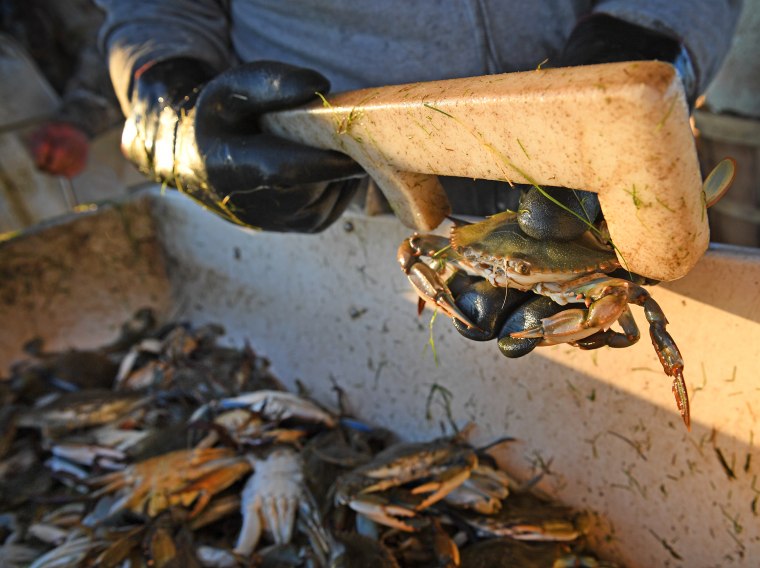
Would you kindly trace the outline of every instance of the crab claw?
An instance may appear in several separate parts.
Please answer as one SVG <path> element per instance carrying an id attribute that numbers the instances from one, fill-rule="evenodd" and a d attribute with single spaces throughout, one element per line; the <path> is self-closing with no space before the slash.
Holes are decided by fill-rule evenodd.
<path id="1" fill-rule="evenodd" d="M 478 327 L 458 308 L 451 292 L 435 271 L 422 262 L 413 264 L 407 275 L 410 281 L 421 298 L 427 301 L 431 301 L 448 316 L 455 318 L 463 323 L 469 328 L 474 328 Z"/>
<path id="2" fill-rule="evenodd" d="M 250 459 L 256 469 L 247 482 L 241 496 L 241 510 L 243 518 L 243 524 L 234 549 L 235 553 L 247 557 L 256 549 L 264 528 L 270 532 L 275 544 L 288 544 L 291 540 L 300 498 L 304 491 L 303 466 L 300 455 L 288 448 L 275 449 L 265 460 Z"/>
<path id="3" fill-rule="evenodd" d="M 452 294 L 448 287 L 440 277 L 438 273 L 418 258 L 420 253 L 414 247 L 411 239 L 406 239 L 399 248 L 397 254 L 397 260 L 421 299 L 432 302 L 448 316 L 459 320 L 469 328 L 478 328 L 475 324 L 464 314 L 456 304 Z"/>
<path id="4" fill-rule="evenodd" d="M 413 522 L 416 518 L 417 512 L 412 508 L 405 507 L 400 505 L 392 504 L 387 502 L 377 495 L 360 495 L 350 501 L 349 505 L 351 509 L 371 519 L 379 524 L 397 529 L 404 532 L 415 532 L 419 527 Z"/>
<path id="5" fill-rule="evenodd" d="M 676 402 L 678 408 L 687 429 L 690 431 L 690 411 L 688 393 L 682 372 L 679 370 L 674 373 L 675 378 L 673 379 L 672 389 Z"/>
<path id="6" fill-rule="evenodd" d="M 627 311 L 627 299 L 621 294 L 610 294 L 591 303 L 588 309 L 568 309 L 541 320 L 540 324 L 519 332 L 514 332 L 509 335 L 514 338 L 542 338 L 542 345 L 552 345 L 560 343 L 572 343 L 586 338 L 603 329 L 607 329 Z"/>

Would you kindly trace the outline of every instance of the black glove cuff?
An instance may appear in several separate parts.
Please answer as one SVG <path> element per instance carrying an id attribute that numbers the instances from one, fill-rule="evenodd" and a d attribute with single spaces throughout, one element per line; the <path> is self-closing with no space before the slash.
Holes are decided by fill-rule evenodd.
<path id="1" fill-rule="evenodd" d="M 177 58 L 146 65 L 135 71 L 130 89 L 130 98 L 131 110 L 126 120 L 122 137 L 122 148 L 127 158 L 138 166 L 140 170 L 159 181 L 172 183 L 173 175 L 173 159 L 177 125 L 183 110 L 191 107 L 199 86 L 213 76 L 214 72 L 210 65 L 194 59 L 186 58 Z"/>
<path id="2" fill-rule="evenodd" d="M 175 59 L 157 63 L 136 73 L 131 100 L 132 108 L 125 125 L 122 145 L 128 158 L 156 180 L 175 186 L 221 216 L 238 223 L 270 230 L 309 232 L 322 230 L 343 212 L 355 189 L 355 176 L 363 174 L 362 168 L 347 155 L 301 145 L 263 133 L 258 120 L 261 113 L 299 105 L 315 98 L 315 92 L 328 92 L 329 82 L 315 71 L 269 61 L 252 62 L 235 67 L 212 77 L 209 67 L 190 59 Z"/>
<path id="3" fill-rule="evenodd" d="M 602 14 L 595 14 L 579 21 L 567 41 L 560 59 L 561 66 L 569 66 L 628 61 L 647 60 L 657 60 L 667 62 L 673 65 L 681 77 L 689 104 L 691 109 L 696 98 L 697 78 L 688 52 L 678 38 Z"/>

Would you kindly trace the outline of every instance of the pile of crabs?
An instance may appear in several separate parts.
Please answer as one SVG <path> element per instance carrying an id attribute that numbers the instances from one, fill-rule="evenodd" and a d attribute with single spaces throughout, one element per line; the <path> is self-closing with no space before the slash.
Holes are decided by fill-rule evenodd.
<path id="1" fill-rule="evenodd" d="M 27 357 L 12 367 L 0 386 L 0 565 L 42 567 L 64 566 L 345 567 L 521 567 L 610 566 L 591 555 L 584 538 L 582 516 L 537 496 L 498 467 L 487 451 L 468 444 L 466 431 L 425 443 L 401 443 L 389 432 L 319 406 L 303 394 L 287 392 L 251 348 L 222 347 L 218 340 L 224 331 L 217 326 L 157 325 L 151 312 L 143 309 L 124 325 L 119 340 L 96 349 L 48 352 L 38 340 L 26 344 Z"/>

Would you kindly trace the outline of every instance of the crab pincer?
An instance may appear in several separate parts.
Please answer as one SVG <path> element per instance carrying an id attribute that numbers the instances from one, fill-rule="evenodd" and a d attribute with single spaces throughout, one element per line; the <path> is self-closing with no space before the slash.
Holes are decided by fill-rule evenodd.
<path id="1" fill-rule="evenodd" d="M 447 239 L 433 235 L 427 235 L 421 236 L 416 234 L 402 242 L 398 249 L 397 259 L 402 269 L 420 297 L 420 313 L 425 301 L 431 301 L 447 315 L 459 320 L 470 328 L 477 327 L 459 308 L 456 304 L 452 293 L 438 272 L 420 260 L 423 250 L 432 250 L 428 253 L 431 257 L 439 250 L 444 250 L 449 246 Z"/>

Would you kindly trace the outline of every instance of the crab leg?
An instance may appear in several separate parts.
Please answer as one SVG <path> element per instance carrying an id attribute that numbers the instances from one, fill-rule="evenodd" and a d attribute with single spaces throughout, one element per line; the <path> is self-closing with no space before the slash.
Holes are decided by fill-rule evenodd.
<path id="1" fill-rule="evenodd" d="M 688 394 L 683 374 L 684 362 L 676 343 L 666 330 L 667 320 L 661 308 L 644 289 L 638 286 L 632 286 L 631 295 L 635 290 L 639 294 L 633 302 L 643 306 L 646 318 L 650 325 L 650 335 L 654 348 L 667 375 L 674 377 L 672 386 L 672 390 L 679 410 L 686 427 L 690 430 L 690 411 Z"/>
<path id="2" fill-rule="evenodd" d="M 397 253 L 397 260 L 417 293 L 423 300 L 432 302 L 447 315 L 459 320 L 470 328 L 478 328 L 458 307 L 448 287 L 436 271 L 420 260 L 421 255 L 430 256 L 448 247 L 449 241 L 445 238 L 432 235 L 414 235 L 401 244 Z"/>
<path id="3" fill-rule="evenodd" d="M 690 411 L 688 394 L 683 374 L 684 362 L 678 347 L 670 334 L 666 331 L 667 319 L 660 306 L 643 287 L 626 281 L 622 281 L 627 292 L 627 298 L 629 302 L 643 307 L 646 318 L 650 325 L 649 331 L 652 343 L 666 374 L 673 377 L 672 389 L 678 409 L 686 426 L 690 431 Z M 613 287 L 618 289 L 619 285 L 612 283 Z"/>
<path id="4" fill-rule="evenodd" d="M 666 330 L 667 320 L 661 308 L 643 287 L 621 279 L 595 277 L 584 280 L 581 285 L 569 287 L 564 291 L 577 293 L 578 300 L 585 297 L 589 309 L 569 309 L 542 320 L 538 325 L 510 335 L 516 338 L 543 338 L 542 345 L 552 345 L 560 343 L 574 343 L 588 349 L 603 346 L 605 341 L 610 347 L 625 347 L 636 342 L 640 335 L 628 307 L 629 303 L 644 307 L 645 316 L 650 325 L 650 335 L 653 345 L 666 374 L 674 378 L 672 388 L 680 414 L 687 428 L 690 429 L 690 413 L 688 395 L 683 374 L 684 362 L 679 350 L 670 334 Z M 620 321 L 624 334 L 608 330 L 615 321 Z"/>

